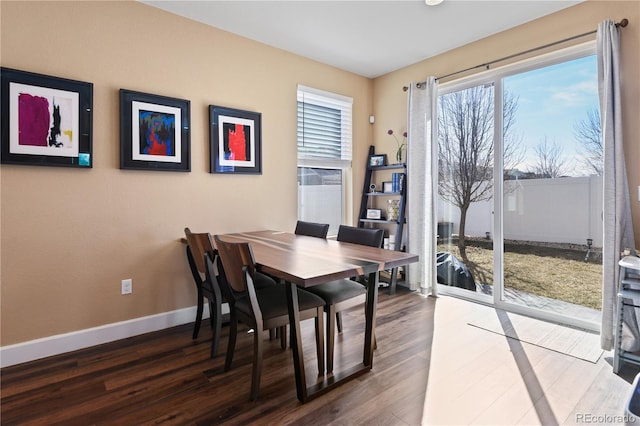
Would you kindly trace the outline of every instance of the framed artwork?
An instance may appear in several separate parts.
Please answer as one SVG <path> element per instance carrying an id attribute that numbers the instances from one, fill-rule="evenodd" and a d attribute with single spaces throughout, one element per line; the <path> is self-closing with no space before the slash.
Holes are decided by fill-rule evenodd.
<path id="1" fill-rule="evenodd" d="M 209 109 L 210 119 L 210 173 L 255 174 L 262 174 L 261 135 L 261 113 L 210 105 Z"/>
<path id="2" fill-rule="evenodd" d="M 190 172 L 190 101 L 121 89 L 120 94 L 120 169 L 127 169 Z"/>
<path id="3" fill-rule="evenodd" d="M 387 163 L 387 158 L 386 154 L 382 154 L 380 155 L 372 155 L 370 158 L 370 162 L 369 166 L 372 167 L 381 166 L 385 166 Z"/>
<path id="4" fill-rule="evenodd" d="M 1 162 L 11 164 L 92 168 L 92 137 L 93 85 L 90 83 L 38 74 L 7 68 L 0 68 L 1 80 L 0 84 L 2 117 L 1 118 Z"/>
<path id="5" fill-rule="evenodd" d="M 393 182 L 391 181 L 386 181 L 384 182 L 383 183 L 383 192 L 386 193 L 393 193 Z"/>
<path id="6" fill-rule="evenodd" d="M 381 219 L 381 210 L 379 209 L 367 209 L 366 212 L 366 218 L 369 219 Z"/>

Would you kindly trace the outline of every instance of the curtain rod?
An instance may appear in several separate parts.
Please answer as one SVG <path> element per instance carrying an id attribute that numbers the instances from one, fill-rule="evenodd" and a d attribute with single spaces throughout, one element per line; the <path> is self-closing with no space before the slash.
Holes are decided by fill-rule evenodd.
<path id="1" fill-rule="evenodd" d="M 567 38 L 520 52 L 488 62 L 454 72 L 440 77 L 436 77 L 436 80 L 445 78 L 483 67 L 489 70 L 490 65 L 530 53 L 570 41 L 596 33 L 598 30 L 594 30 L 588 32 Z M 628 19 L 624 18 L 620 22 L 615 24 L 618 27 L 625 28 L 628 24 Z M 416 83 L 418 88 L 425 83 L 424 81 Z M 403 91 L 407 91 L 409 86 L 404 86 Z"/>

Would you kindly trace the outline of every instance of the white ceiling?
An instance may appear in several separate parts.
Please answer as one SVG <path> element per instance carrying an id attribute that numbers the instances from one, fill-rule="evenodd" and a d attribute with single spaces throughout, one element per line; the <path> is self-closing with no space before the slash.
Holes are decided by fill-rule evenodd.
<path id="1" fill-rule="evenodd" d="M 139 0 L 144 3 L 323 63 L 367 77 L 373 78 L 474 41 L 519 25 L 576 4 L 582 1 L 548 0 L 529 1 L 525 0 L 499 1 L 469 0 L 446 0 L 438 6 L 426 6 L 423 0 L 391 0 L 319 1 L 303 0 L 291 1 L 251 1 Z"/>

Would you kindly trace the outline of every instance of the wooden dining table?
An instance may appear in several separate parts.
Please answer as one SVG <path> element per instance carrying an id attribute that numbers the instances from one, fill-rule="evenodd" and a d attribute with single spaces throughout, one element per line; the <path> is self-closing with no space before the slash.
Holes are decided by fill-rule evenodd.
<path id="1" fill-rule="evenodd" d="M 307 402 L 348 381 L 372 369 L 373 363 L 375 329 L 378 294 L 377 290 L 380 271 L 394 268 L 418 261 L 418 256 L 410 253 L 395 251 L 326 239 L 318 238 L 271 230 L 218 235 L 223 241 L 250 243 L 259 270 L 286 282 L 291 332 L 291 344 L 293 356 L 297 397 L 302 402 Z M 296 286 L 304 288 L 334 280 L 354 277 L 368 274 L 367 298 L 365 310 L 365 332 L 362 363 L 325 376 L 315 384 L 308 386 L 305 374 Z"/>

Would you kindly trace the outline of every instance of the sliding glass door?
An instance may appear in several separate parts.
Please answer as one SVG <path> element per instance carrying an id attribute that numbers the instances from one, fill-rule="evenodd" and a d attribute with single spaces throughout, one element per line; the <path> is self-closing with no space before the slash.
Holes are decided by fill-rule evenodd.
<path id="1" fill-rule="evenodd" d="M 438 282 L 446 285 L 449 292 L 465 297 L 490 301 L 493 290 L 493 248 L 491 239 L 493 223 L 492 217 L 494 185 L 493 173 L 494 161 L 494 86 L 490 83 L 481 83 L 440 95 L 438 100 L 439 140 L 438 184 L 440 201 L 438 211 L 438 252 L 436 257 Z"/>
<path id="2" fill-rule="evenodd" d="M 497 305 L 507 309 L 597 330 L 601 297 L 602 193 L 602 152 L 600 142 L 595 54 L 592 43 L 482 74 L 474 78 L 440 86 L 439 100 L 439 156 L 438 279 L 440 291 Z"/>

